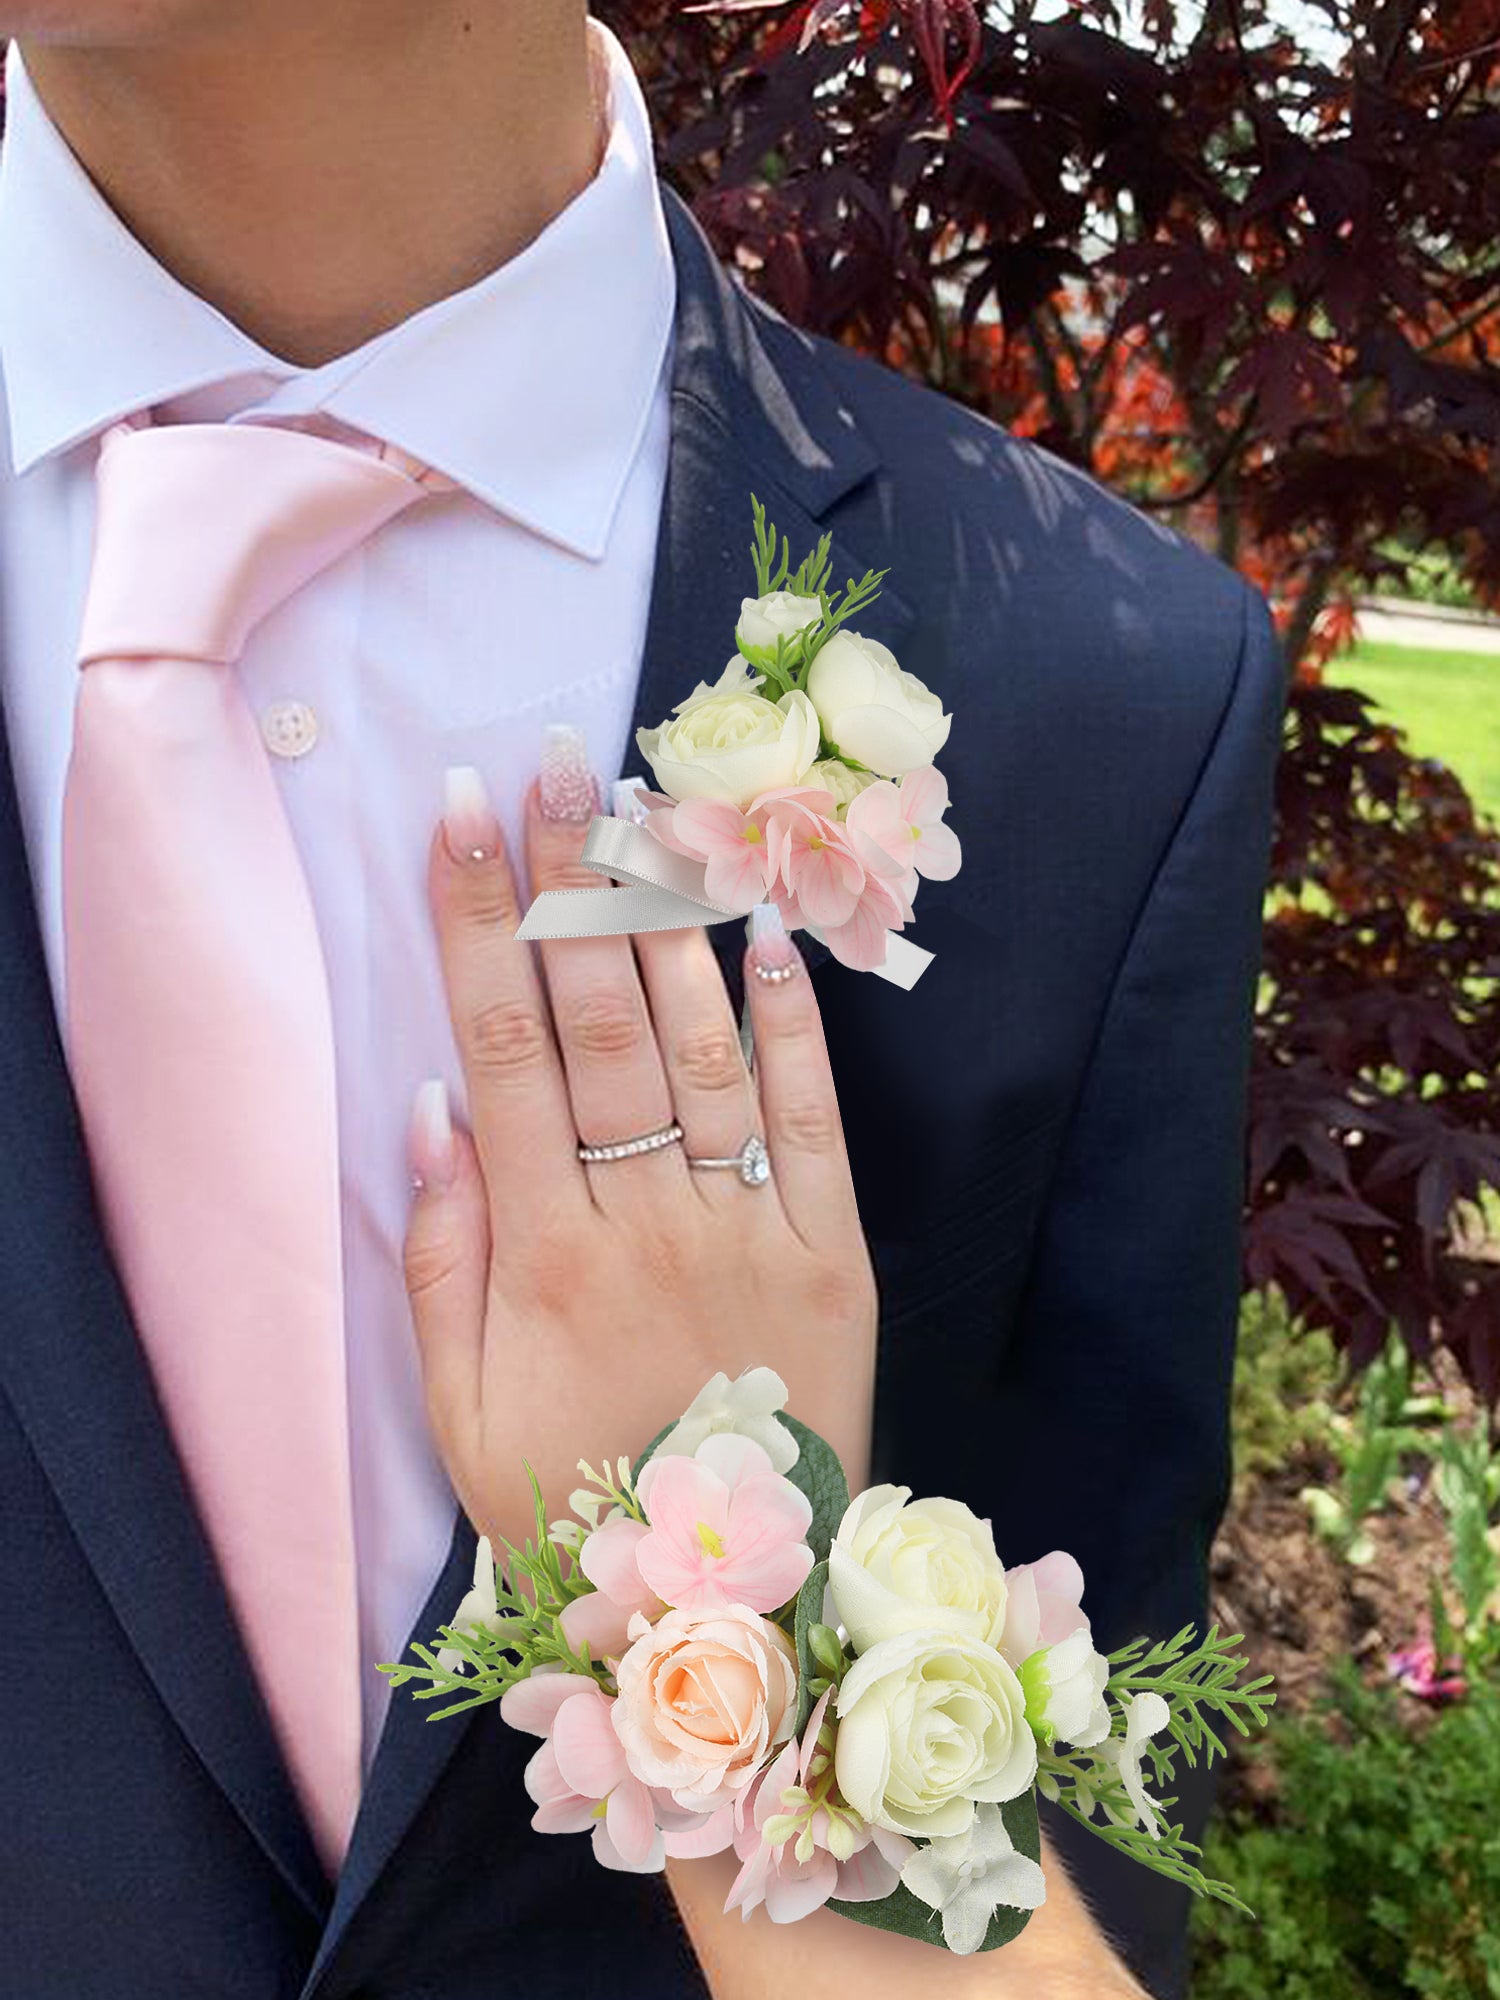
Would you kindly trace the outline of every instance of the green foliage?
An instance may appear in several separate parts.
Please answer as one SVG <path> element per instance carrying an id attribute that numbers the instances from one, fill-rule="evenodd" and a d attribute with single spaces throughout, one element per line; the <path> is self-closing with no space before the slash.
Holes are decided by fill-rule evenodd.
<path id="1" fill-rule="evenodd" d="M 1208 1836 L 1206 1864 L 1231 1877 L 1259 1915 L 1249 1926 L 1204 1903 L 1195 1914 L 1194 2000 L 1473 2000 L 1500 2000 L 1500 1685 L 1494 1674 L 1473 1684 L 1469 1697 L 1435 1713 L 1420 1731 L 1410 1726 L 1411 1704 L 1389 1687 L 1365 1688 L 1350 1662 L 1336 1669 L 1324 1713 L 1280 1723 L 1270 1744 L 1281 1783 L 1279 1824 L 1266 1825 L 1242 1814 L 1219 1824 Z"/>
<path id="2" fill-rule="evenodd" d="M 827 1677 L 818 1678 L 818 1662 L 812 1647 L 813 1630 L 828 1631 L 820 1624 L 828 1572 L 827 1561 L 818 1561 L 811 1569 L 796 1600 L 794 1628 L 798 1678 L 798 1700 L 793 1735 L 800 1739 L 818 1697 L 828 1684 Z"/>
<path id="3" fill-rule="evenodd" d="M 1324 1330 L 1306 1327 L 1290 1313 L 1280 1290 L 1273 1287 L 1247 1293 L 1242 1300 L 1234 1379 L 1232 1421 L 1234 1444 L 1235 1489 L 1232 1504 L 1237 1508 L 1255 1481 L 1326 1447 L 1334 1402 L 1342 1372 L 1334 1342 Z"/>
<path id="4" fill-rule="evenodd" d="M 786 1476 L 805 1494 L 812 1508 L 812 1519 L 806 1538 L 817 1562 L 826 1562 L 831 1542 L 850 1500 L 846 1476 L 836 1453 L 816 1432 L 783 1410 L 777 1419 L 792 1432 L 799 1446 L 799 1457 Z"/>
<path id="5" fill-rule="evenodd" d="M 943 1947 L 941 1913 L 899 1883 L 893 1893 L 877 1901 L 847 1902 L 832 1897 L 825 1907 L 851 1919 Z M 1001 1818 L 1017 1850 L 1033 1861 L 1040 1861 L 1040 1832 L 1034 1794 L 1029 1791 L 1001 1806 Z M 1031 1912 L 1001 1905 L 996 1908 L 979 1950 L 988 1951 L 1010 1943 L 1028 1923 Z"/>
<path id="6" fill-rule="evenodd" d="M 1391 1484 L 1400 1472 L 1404 1453 L 1430 1453 L 1435 1443 L 1431 1424 L 1445 1422 L 1448 1411 L 1440 1395 L 1419 1394 L 1413 1389 L 1411 1355 L 1405 1343 L 1394 1332 L 1382 1354 L 1372 1363 L 1361 1380 L 1357 1404 L 1351 1415 L 1337 1413 L 1330 1417 L 1329 1442 L 1341 1469 L 1337 1488 L 1309 1486 L 1303 1492 L 1315 1529 L 1345 1561 L 1359 1566 L 1373 1559 L 1374 1546 L 1364 1527 L 1369 1517 L 1384 1506 Z"/>
<path id="7" fill-rule="evenodd" d="M 773 654 L 759 648 L 744 654 L 782 694 L 804 686 L 812 660 L 837 629 L 879 596 L 879 584 L 889 570 L 868 570 L 860 580 L 848 578 L 843 594 L 828 592 L 830 534 L 825 534 L 794 572 L 791 568 L 789 542 L 767 520 L 763 503 L 751 494 L 754 530 L 751 552 L 758 596 L 781 590 L 820 600 L 821 615 L 817 623 L 789 639 L 779 638 Z M 782 551 L 777 559 L 778 538 Z"/>
<path id="8" fill-rule="evenodd" d="M 1453 1581 L 1463 1610 L 1464 1630 L 1458 1637 L 1467 1649 L 1483 1644 L 1489 1626 L 1500 1619 L 1500 1559 L 1491 1522 L 1500 1502 L 1500 1463 L 1493 1455 L 1489 1421 L 1482 1415 L 1465 1428 L 1450 1424 L 1443 1433 L 1435 1482 L 1437 1496 L 1447 1518 Z"/>

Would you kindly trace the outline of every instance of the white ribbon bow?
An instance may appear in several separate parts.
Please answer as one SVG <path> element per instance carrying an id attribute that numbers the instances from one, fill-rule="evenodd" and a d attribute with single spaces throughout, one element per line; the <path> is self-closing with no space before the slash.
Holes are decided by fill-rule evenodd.
<path id="1" fill-rule="evenodd" d="M 623 934 L 693 927 L 744 914 L 714 902 L 704 888 L 706 864 L 668 849 L 643 826 L 630 820 L 597 814 L 588 829 L 581 858 L 585 868 L 627 886 L 544 891 L 535 898 L 516 934 L 521 939 L 551 939 Z M 870 969 L 880 977 L 909 991 L 934 955 L 892 932 L 884 962 Z M 808 922 L 802 926 L 822 943 L 824 936 L 818 927 Z"/>

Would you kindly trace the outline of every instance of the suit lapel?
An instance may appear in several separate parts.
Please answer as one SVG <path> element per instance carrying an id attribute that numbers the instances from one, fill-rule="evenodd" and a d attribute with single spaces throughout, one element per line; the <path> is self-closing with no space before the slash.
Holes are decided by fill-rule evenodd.
<path id="1" fill-rule="evenodd" d="M 0 1378 L 122 1625 L 182 1731 L 289 1884 L 316 1915 L 329 1911 L 330 1896 L 175 1453 L 98 1219 L 36 919 L 9 759 L 0 732 L 0 1149 L 25 1167 L 16 1199 L 0 1203 Z M 677 272 L 670 453 L 633 727 L 651 726 L 728 657 L 741 598 L 749 593 L 752 490 L 798 556 L 818 540 L 822 514 L 874 470 L 879 460 L 838 404 L 802 335 L 774 320 L 776 356 L 768 350 L 767 323 L 746 307 L 684 203 L 661 186 Z M 394 1693 L 317 1960 L 317 1978 L 478 1712 L 429 1727 L 426 1706 Z M 411 1636 L 426 1639 L 451 1615 L 470 1580 L 476 1537 L 460 1514 L 445 1563 Z M 912 613 L 887 582 L 869 625 L 897 645 Z M 881 563 L 834 537 L 831 549 L 835 584 Z M 710 933 L 737 992 L 740 927 L 723 923 Z M 624 771 L 642 768 L 632 735 Z"/>
<path id="2" fill-rule="evenodd" d="M 751 493 L 764 502 L 770 521 L 787 536 L 794 564 L 820 540 L 827 511 L 873 472 L 881 461 L 839 404 L 802 333 L 773 319 L 774 354 L 763 321 L 747 306 L 684 202 L 663 182 L 662 193 L 677 274 L 670 452 L 642 667 L 623 771 L 650 774 L 635 745 L 635 729 L 660 724 L 700 679 L 712 680 L 730 656 L 742 599 L 753 593 Z M 887 578 L 865 624 L 896 651 L 913 615 Z M 831 582 L 836 588 L 889 560 L 878 551 L 867 556 L 834 532 L 830 546 Z M 744 926 L 725 921 L 708 932 L 738 1004 Z M 828 956 L 826 947 L 804 938 L 804 954 L 813 966 Z"/>

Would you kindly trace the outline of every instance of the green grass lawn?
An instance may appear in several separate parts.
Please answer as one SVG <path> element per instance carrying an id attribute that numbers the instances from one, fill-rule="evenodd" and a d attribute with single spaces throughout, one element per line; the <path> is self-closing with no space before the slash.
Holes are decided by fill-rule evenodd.
<path id="1" fill-rule="evenodd" d="M 1387 718 L 1405 731 L 1415 754 L 1442 760 L 1457 773 L 1480 806 L 1493 818 L 1500 820 L 1500 656 L 1437 651 L 1364 641 L 1328 667 L 1327 680 L 1366 692 Z"/>

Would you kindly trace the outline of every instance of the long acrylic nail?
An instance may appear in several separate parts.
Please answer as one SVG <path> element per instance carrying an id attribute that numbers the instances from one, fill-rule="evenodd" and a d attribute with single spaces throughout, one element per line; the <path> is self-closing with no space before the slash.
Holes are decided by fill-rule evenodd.
<path id="1" fill-rule="evenodd" d="M 538 779 L 538 804 L 543 819 L 579 824 L 589 821 L 599 810 L 599 791 L 589 766 L 582 732 L 570 724 L 556 724 L 547 726 Z"/>
<path id="2" fill-rule="evenodd" d="M 444 838 L 450 853 L 456 861 L 471 862 L 493 859 L 499 850 L 500 831 L 481 772 L 474 766 L 452 766 L 445 771 Z"/>
<path id="3" fill-rule="evenodd" d="M 769 982 L 781 982 L 793 976 L 802 966 L 801 954 L 787 933 L 779 907 L 771 901 L 754 905 L 751 915 L 751 954 L 753 968 L 758 977 Z"/>
<path id="4" fill-rule="evenodd" d="M 408 1137 L 408 1157 L 414 1191 L 441 1191 L 451 1185 L 456 1169 L 456 1152 L 447 1087 L 442 1077 L 422 1082 L 414 1099 Z"/>

